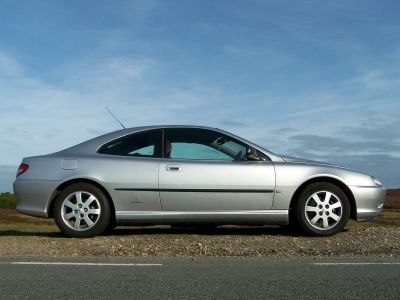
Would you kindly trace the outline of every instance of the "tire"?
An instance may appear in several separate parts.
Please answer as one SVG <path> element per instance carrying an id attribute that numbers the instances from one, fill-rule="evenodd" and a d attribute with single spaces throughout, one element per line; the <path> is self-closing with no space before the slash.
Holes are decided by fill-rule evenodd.
<path id="1" fill-rule="evenodd" d="M 101 234 L 106 236 L 108 235 L 112 235 L 114 230 L 118 225 L 117 224 L 114 220 L 111 220 L 106 228 Z"/>
<path id="2" fill-rule="evenodd" d="M 111 217 L 111 208 L 108 200 L 105 194 L 100 189 L 93 185 L 88 183 L 75 183 L 65 188 L 58 196 L 55 201 L 54 208 L 54 218 L 57 225 L 63 233 L 70 237 L 83 238 L 93 237 L 102 233 L 110 223 Z"/>
<path id="3" fill-rule="evenodd" d="M 340 188 L 333 184 L 329 183 L 315 183 L 310 185 L 302 192 L 297 205 L 296 214 L 298 223 L 306 234 L 313 236 L 328 236 L 333 235 L 341 231 L 346 225 L 350 215 L 350 206 L 349 201 L 345 193 Z"/>

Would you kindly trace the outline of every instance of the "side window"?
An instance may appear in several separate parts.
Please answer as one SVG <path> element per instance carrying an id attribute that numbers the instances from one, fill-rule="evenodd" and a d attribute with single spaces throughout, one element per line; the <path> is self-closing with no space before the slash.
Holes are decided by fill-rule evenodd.
<path id="1" fill-rule="evenodd" d="M 103 154 L 116 155 L 126 156 L 143 157 L 161 157 L 161 152 L 162 130 L 152 130 L 133 134 L 112 141 L 102 146 L 97 152 Z"/>
<path id="2" fill-rule="evenodd" d="M 155 148 L 154 145 L 149 145 L 149 146 L 142 148 L 137 149 L 129 153 L 129 155 L 144 156 L 154 156 L 154 152 Z"/>
<path id="3" fill-rule="evenodd" d="M 243 160 L 246 152 L 246 146 L 220 133 L 211 130 L 191 128 L 193 129 L 180 128 L 175 129 L 166 129 L 164 142 L 165 144 L 165 158 L 180 159 L 209 160 L 226 160 L 230 161 L 235 160 Z"/>
<path id="4" fill-rule="evenodd" d="M 176 142 L 171 143 L 172 148 L 171 151 L 170 158 L 181 159 L 193 159 L 214 160 L 232 160 L 231 157 L 213 148 L 206 145 L 192 143 Z"/>

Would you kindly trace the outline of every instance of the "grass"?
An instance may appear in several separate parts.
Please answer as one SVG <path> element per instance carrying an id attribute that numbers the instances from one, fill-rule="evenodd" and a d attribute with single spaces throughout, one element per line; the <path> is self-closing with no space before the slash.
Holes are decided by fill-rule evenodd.
<path id="1" fill-rule="evenodd" d="M 57 233 L 61 234 L 59 230 L 55 224 L 49 224 L 27 223 L 12 223 L 10 224 L 0 224 L 0 236 L 30 236 L 28 235 L 37 236 L 51 236 Z"/>
<path id="2" fill-rule="evenodd" d="M 0 196 L 0 208 L 15 208 L 16 206 L 16 202 L 15 197 L 13 194 L 7 193 L 2 193 Z"/>

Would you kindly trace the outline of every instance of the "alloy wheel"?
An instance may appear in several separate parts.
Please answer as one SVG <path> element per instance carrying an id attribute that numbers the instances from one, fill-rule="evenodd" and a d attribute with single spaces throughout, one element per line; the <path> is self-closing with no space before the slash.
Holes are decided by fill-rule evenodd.
<path id="1" fill-rule="evenodd" d="M 339 223 L 342 218 L 343 210 L 342 203 L 339 197 L 333 193 L 328 191 L 319 191 L 314 193 L 308 198 L 306 202 L 304 211 L 306 219 L 311 226 L 319 230 L 328 230 L 334 227 Z"/>
<path id="2" fill-rule="evenodd" d="M 99 200 L 92 194 L 88 192 L 84 191 L 76 191 L 67 196 L 62 203 L 61 208 L 61 214 L 63 222 L 70 228 L 77 231 L 82 231 L 87 230 L 95 226 L 99 219 L 101 214 L 101 206 Z"/>

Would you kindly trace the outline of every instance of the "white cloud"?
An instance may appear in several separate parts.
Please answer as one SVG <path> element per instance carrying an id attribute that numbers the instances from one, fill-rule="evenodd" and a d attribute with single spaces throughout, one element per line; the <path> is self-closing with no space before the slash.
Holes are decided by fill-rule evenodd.
<path id="1" fill-rule="evenodd" d="M 24 71 L 22 66 L 15 60 L 11 57 L 7 55 L 4 53 L 0 52 L 0 78 L 6 78 L 20 76 Z"/>
<path id="2" fill-rule="evenodd" d="M 65 87 L 69 90 L 94 93 L 95 94 L 114 92 L 117 90 L 125 90 L 136 85 L 149 70 L 154 67 L 155 62 L 147 57 L 139 56 L 128 57 L 120 56 L 115 56 L 107 57 L 95 55 L 89 59 L 77 61 L 62 68 L 58 71 L 59 75 L 62 79 L 61 81 Z"/>
<path id="3" fill-rule="evenodd" d="M 109 132 L 120 127 L 108 114 L 104 107 L 109 106 L 127 127 L 140 125 L 176 123 L 207 123 L 205 119 L 213 115 L 204 116 L 202 112 L 219 106 L 224 96 L 219 90 L 196 85 L 184 87 L 177 86 L 166 86 L 151 77 L 160 67 L 157 62 L 147 57 L 137 55 L 130 57 L 119 56 L 105 57 L 95 56 L 89 60 L 78 61 L 58 70 L 57 77 L 60 81 L 50 83 L 38 78 L 28 76 L 26 72 L 14 72 L 14 78 L 0 78 L 0 95 L 2 127 L 0 129 L 0 140 L 2 144 L 0 164 L 18 164 L 22 157 L 54 152 L 104 132 Z M 7 58 L 17 69 L 24 70 L 23 66 L 15 60 Z"/>
<path id="4" fill-rule="evenodd" d="M 354 83 L 359 84 L 366 88 L 370 90 L 380 90 L 392 88 L 398 88 L 400 85 L 400 73 L 397 68 L 397 70 L 373 69 L 375 70 L 370 70 L 363 73 L 353 80 Z"/>
<path id="5" fill-rule="evenodd" d="M 129 1 L 129 5 L 128 7 L 132 9 L 128 11 L 124 11 L 128 14 L 127 18 L 132 18 L 132 15 L 128 15 L 133 13 L 137 16 L 145 16 L 152 11 L 158 6 L 159 2 L 160 1 L 154 0 L 131 0 Z"/>

